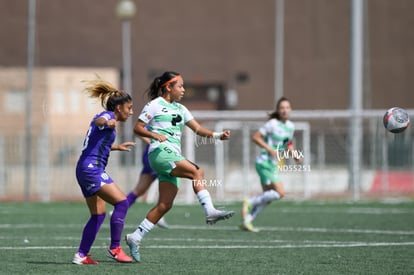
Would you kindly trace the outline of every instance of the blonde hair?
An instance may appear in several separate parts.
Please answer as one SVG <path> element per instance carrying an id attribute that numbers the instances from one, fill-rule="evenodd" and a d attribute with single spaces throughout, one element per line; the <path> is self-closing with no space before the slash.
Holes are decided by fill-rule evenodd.
<path id="1" fill-rule="evenodd" d="M 92 98 L 98 98 L 101 100 L 101 104 L 104 109 L 110 111 L 114 111 L 116 106 L 124 104 L 126 102 L 132 101 L 132 97 L 125 91 L 119 90 L 109 83 L 98 77 L 97 79 L 89 80 L 85 80 L 82 82 L 86 83 L 85 88 L 85 92 Z"/>

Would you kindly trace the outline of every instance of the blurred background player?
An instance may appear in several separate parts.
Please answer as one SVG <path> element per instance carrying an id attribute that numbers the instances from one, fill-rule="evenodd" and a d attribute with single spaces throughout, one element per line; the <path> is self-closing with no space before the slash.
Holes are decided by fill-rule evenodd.
<path id="1" fill-rule="evenodd" d="M 160 76 L 154 79 L 148 90 L 148 94 L 151 101 L 144 107 L 135 126 L 134 131 L 139 136 L 150 138 L 149 159 L 151 166 L 157 174 L 159 179 L 159 200 L 155 207 L 150 210 L 145 218 L 134 232 L 126 235 L 126 241 L 131 250 L 131 254 L 136 261 L 140 262 L 139 246 L 145 234 L 149 232 L 159 220 L 163 216 L 171 209 L 179 187 L 179 178 L 188 178 L 192 180 L 192 187 L 200 203 L 204 208 L 207 224 L 213 224 L 219 220 L 223 220 L 232 217 L 235 211 L 223 211 L 215 209 L 210 195 L 205 185 L 204 170 L 181 155 L 181 137 L 184 125 L 190 127 L 197 135 L 226 141 L 230 136 L 230 131 L 217 133 L 203 127 L 195 120 L 187 108 L 179 102 L 185 93 L 183 78 L 176 72 L 166 72 Z"/>
<path id="2" fill-rule="evenodd" d="M 84 227 L 80 244 L 77 252 L 74 256 L 72 263 L 77 264 L 98 264 L 98 262 L 92 259 L 89 252 L 104 219 L 106 211 L 106 203 L 111 203 L 114 207 L 110 222 L 110 233 L 111 237 L 110 246 L 107 252 L 107 256 L 119 262 L 125 263 L 132 262 L 132 258 L 125 254 L 120 245 L 121 238 L 124 226 L 124 221 L 128 208 L 128 202 L 125 195 L 118 186 L 105 171 L 105 170 L 111 150 L 130 151 L 129 146 L 135 146 L 135 142 L 126 142 L 119 145 L 113 145 L 116 135 L 116 127 L 117 121 L 125 122 L 132 113 L 132 99 L 130 95 L 124 91 L 118 90 L 108 83 L 98 78 L 97 80 L 87 81 L 86 91 L 91 98 L 100 98 L 102 107 L 106 110 L 94 116 L 91 122 L 85 138 L 81 155 L 77 163 L 76 172 L 77 181 L 81 189 L 90 213 L 90 218 Z"/>
<path id="3" fill-rule="evenodd" d="M 153 182 L 157 179 L 157 175 L 151 167 L 149 163 L 148 154 L 150 139 L 148 138 L 140 137 L 145 143 L 145 148 L 142 155 L 142 163 L 143 167 L 140 173 L 140 178 L 139 176 L 138 182 L 133 191 L 132 191 L 127 195 L 127 199 L 130 207 L 132 206 L 139 197 L 144 197 L 149 188 Z M 168 228 L 169 226 L 164 217 L 161 218 L 157 223 L 158 226 L 162 228 Z"/>
<path id="4" fill-rule="evenodd" d="M 281 181 L 278 171 L 278 160 L 277 155 L 278 151 L 286 150 L 293 151 L 293 145 L 292 141 L 294 132 L 294 124 L 288 119 L 291 111 L 291 106 L 290 101 L 284 97 L 279 99 L 276 105 L 276 109 L 269 115 L 269 120 L 257 131 L 253 134 L 252 139 L 262 150 L 256 159 L 256 170 L 260 178 L 260 182 L 264 192 L 255 197 L 244 200 L 242 210 L 243 224 L 242 222 L 241 229 L 253 232 L 258 232 L 258 229 L 253 226 L 252 222 L 263 209 L 274 200 L 281 199 L 285 194 L 284 187 Z M 301 159 L 294 159 L 299 163 Z"/>

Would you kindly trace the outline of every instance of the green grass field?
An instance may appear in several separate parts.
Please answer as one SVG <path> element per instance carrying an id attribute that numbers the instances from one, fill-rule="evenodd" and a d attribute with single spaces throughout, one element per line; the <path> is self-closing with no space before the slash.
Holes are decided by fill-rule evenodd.
<path id="1" fill-rule="evenodd" d="M 197 205 L 185 206 L 176 204 L 166 217 L 171 226 L 170 230 L 156 228 L 145 237 L 141 251 L 143 263 L 119 264 L 104 256 L 109 242 L 109 218 L 107 217 L 91 251 L 93 258 L 101 263 L 96 266 L 78 266 L 70 263 L 78 245 L 83 225 L 88 217 L 86 206 L 82 203 L 0 203 L 1 274 L 188 274 L 414 274 L 414 201 L 396 202 L 368 202 L 354 203 L 309 201 L 305 202 L 281 201 L 272 204 L 256 219 L 255 224 L 262 230 L 258 233 L 250 233 L 239 230 L 238 226 L 241 220 L 239 204 L 226 205 L 225 209 L 234 209 L 237 213 L 232 219 L 209 226 L 205 224 L 202 208 Z M 137 203 L 130 210 L 126 220 L 125 233 L 132 232 L 151 206 L 144 203 Z M 129 250 L 123 241 L 122 245 L 129 254 Z"/>

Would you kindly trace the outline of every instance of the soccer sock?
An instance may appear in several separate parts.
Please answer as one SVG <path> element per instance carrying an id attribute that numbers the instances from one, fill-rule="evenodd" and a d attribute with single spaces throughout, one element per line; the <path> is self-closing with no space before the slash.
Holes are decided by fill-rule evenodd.
<path id="1" fill-rule="evenodd" d="M 254 207 L 263 204 L 268 203 L 275 200 L 278 200 L 280 197 L 279 193 L 272 189 L 273 190 L 268 190 L 257 196 L 251 199 L 250 200 L 251 205 Z"/>
<path id="2" fill-rule="evenodd" d="M 129 205 L 130 208 L 135 202 L 138 197 L 132 190 L 127 196 L 127 200 Z"/>
<path id="3" fill-rule="evenodd" d="M 244 221 L 247 223 L 252 222 L 256 217 L 266 206 L 270 204 L 270 202 L 262 204 L 253 207 L 249 214 L 246 217 Z"/>
<path id="4" fill-rule="evenodd" d="M 254 220 L 258 214 L 262 211 L 265 210 L 263 209 L 271 203 L 269 202 L 262 204 L 257 206 L 252 209 L 250 215 L 251 215 Z"/>
<path id="5" fill-rule="evenodd" d="M 105 213 L 101 214 L 95 215 L 91 215 L 83 230 L 82 237 L 78 251 L 80 257 L 84 257 L 89 253 L 90 249 L 103 222 L 105 218 Z"/>
<path id="6" fill-rule="evenodd" d="M 205 190 L 202 190 L 197 193 L 197 197 L 201 205 L 203 206 L 206 216 L 210 215 L 208 214 L 215 210 L 215 208 L 213 204 L 212 199 L 208 190 L 204 189 Z"/>
<path id="7" fill-rule="evenodd" d="M 146 218 L 145 218 L 134 232 L 131 234 L 133 239 L 135 239 L 139 241 L 144 237 L 144 235 L 152 230 L 154 226 L 155 225 L 151 222 Z"/>
<path id="8" fill-rule="evenodd" d="M 125 200 L 121 201 L 114 205 L 114 209 L 111 218 L 110 222 L 111 240 L 110 249 L 113 249 L 119 246 L 120 246 L 120 242 L 122 233 L 124 226 L 124 220 L 128 210 L 129 204 L 128 206 L 128 202 L 125 198 Z"/>

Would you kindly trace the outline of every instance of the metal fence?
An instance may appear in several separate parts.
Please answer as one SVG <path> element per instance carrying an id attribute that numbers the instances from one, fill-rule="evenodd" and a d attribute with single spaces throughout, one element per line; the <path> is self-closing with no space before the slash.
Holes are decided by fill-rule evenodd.
<path id="1" fill-rule="evenodd" d="M 411 126 L 402 134 L 393 134 L 386 131 L 382 124 L 383 110 L 364 111 L 359 115 L 363 118 L 362 129 L 362 151 L 360 155 L 360 180 L 355 187 L 351 187 L 350 174 L 350 142 L 349 127 L 352 114 L 348 111 L 336 111 L 319 110 L 315 111 L 297 111 L 292 114 L 292 120 L 296 126 L 295 138 L 294 142 L 297 154 L 303 157 L 303 162 L 298 167 L 290 156 L 280 156 L 279 168 L 288 199 L 326 198 L 336 196 L 354 199 L 369 197 L 406 197 L 414 194 L 414 132 Z M 184 155 L 201 166 L 205 172 L 205 184 L 212 194 L 215 200 L 220 202 L 237 201 L 261 191 L 259 179 L 255 171 L 254 160 L 260 149 L 251 140 L 251 136 L 266 120 L 266 111 L 224 111 L 218 112 L 194 111 L 193 114 L 201 124 L 214 130 L 231 129 L 232 135 L 229 141 L 217 141 L 207 138 L 196 137 L 188 128 L 184 133 L 182 146 Z M 80 152 L 83 136 L 75 138 L 50 136 L 46 127 L 39 136 L 33 137 L 33 149 L 30 184 L 25 184 L 24 162 L 25 158 L 24 137 L 18 136 L 0 136 L 0 200 L 36 200 L 43 201 L 66 200 L 82 200 L 82 196 L 75 177 L 75 165 Z M 141 167 L 142 144 L 137 138 L 138 146 L 132 151 L 133 157 L 132 162 L 125 162 L 124 152 L 112 152 L 107 170 L 124 191 L 128 192 L 135 186 Z M 191 203 L 195 200 L 190 181 L 183 179 L 176 201 L 180 203 Z M 148 194 L 148 200 L 155 200 L 157 196 L 156 182 Z M 409 110 L 410 118 L 413 119 L 414 110 Z"/>

